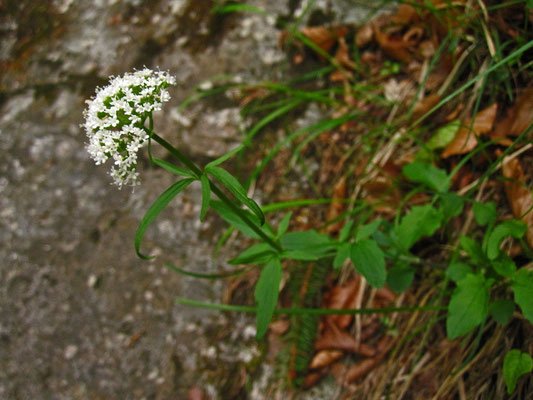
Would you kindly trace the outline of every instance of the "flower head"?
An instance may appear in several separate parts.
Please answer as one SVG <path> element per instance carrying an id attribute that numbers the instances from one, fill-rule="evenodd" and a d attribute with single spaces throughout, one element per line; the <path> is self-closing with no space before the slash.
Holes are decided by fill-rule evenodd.
<path id="1" fill-rule="evenodd" d="M 138 184 L 137 161 L 137 151 L 148 142 L 149 131 L 145 126 L 146 119 L 151 116 L 152 111 L 160 109 L 163 102 L 168 101 L 170 97 L 166 88 L 176 83 L 175 78 L 164 71 L 153 71 L 146 68 L 132 73 L 127 73 L 120 77 L 111 77 L 109 85 L 105 87 L 97 89 L 96 94 L 91 100 L 87 100 L 88 108 L 84 111 L 85 121 L 83 126 L 89 139 L 88 152 L 98 165 L 104 163 L 111 157 L 114 161 L 110 174 L 118 186 L 129 185 L 134 186 Z"/>

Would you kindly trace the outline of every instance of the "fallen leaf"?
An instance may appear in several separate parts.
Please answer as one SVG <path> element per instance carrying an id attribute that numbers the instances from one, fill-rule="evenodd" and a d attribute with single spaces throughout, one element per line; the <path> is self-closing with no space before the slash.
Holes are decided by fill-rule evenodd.
<path id="1" fill-rule="evenodd" d="M 363 26 L 357 31 L 356 38 L 356 44 L 358 47 L 362 47 L 366 45 L 372 41 L 373 37 L 373 30 L 371 24 L 367 24 Z"/>
<path id="2" fill-rule="evenodd" d="M 476 117 L 473 123 L 471 119 L 464 121 L 461 127 L 451 142 L 446 147 L 441 156 L 443 158 L 451 157 L 452 155 L 465 154 L 471 151 L 477 146 L 478 142 L 477 138 L 481 135 L 487 133 L 492 130 L 498 107 L 497 103 L 492 104 L 492 105 L 477 113 Z M 473 130 L 469 130 L 471 126 Z"/>
<path id="3" fill-rule="evenodd" d="M 343 175 L 335 184 L 333 188 L 333 192 L 332 201 L 328 209 L 327 216 L 328 221 L 334 220 L 336 218 L 344 211 L 345 205 L 342 201 L 346 196 L 346 178 Z M 332 224 L 327 227 L 327 233 L 332 234 L 339 231 L 342 227 L 343 221 L 338 221 L 340 222 Z"/>
<path id="4" fill-rule="evenodd" d="M 527 88 L 516 100 L 514 104 L 507 112 L 505 118 L 498 123 L 490 136 L 493 139 L 497 139 L 512 136 L 518 136 L 524 132 L 533 122 L 533 88 Z"/>
<path id="5" fill-rule="evenodd" d="M 398 37 L 394 35 L 390 35 L 381 31 L 378 25 L 374 22 L 373 27 L 374 31 L 374 35 L 378 44 L 385 53 L 391 57 L 397 60 L 407 63 L 411 60 L 411 55 L 407 48 L 406 44 L 401 37 Z"/>
<path id="6" fill-rule="evenodd" d="M 307 27 L 302 29 L 301 33 L 308 37 L 308 38 L 325 52 L 328 53 L 332 49 L 336 42 L 338 38 L 344 37 L 348 33 L 348 29 L 344 27 L 339 27 L 330 29 L 322 26 L 316 26 L 312 27 Z"/>
<path id="7" fill-rule="evenodd" d="M 408 4 L 399 4 L 396 14 L 393 20 L 397 23 L 400 24 L 406 25 L 416 21 L 419 19 L 419 15 L 417 14 L 416 9 L 412 6 Z"/>
<path id="8" fill-rule="evenodd" d="M 344 352 L 339 350 L 322 350 L 315 354 L 309 366 L 310 369 L 315 369 L 325 367 L 340 359 L 344 354 Z"/>
<path id="9" fill-rule="evenodd" d="M 365 359 L 361 361 L 355 365 L 349 368 L 346 374 L 345 380 L 348 384 L 356 381 L 360 379 L 369 373 L 377 364 L 377 360 L 374 358 L 368 358 L 370 359 Z"/>
<path id="10" fill-rule="evenodd" d="M 338 47 L 334 59 L 342 66 L 354 70 L 356 69 L 356 65 L 350 58 L 348 46 L 345 41 L 344 37 L 339 37 L 338 42 Z"/>
<path id="11" fill-rule="evenodd" d="M 417 120 L 433 108 L 440 100 L 440 96 L 436 93 L 432 93 L 422 99 L 416 103 L 414 107 L 413 112 L 411 119 L 413 121 Z"/>
<path id="12" fill-rule="evenodd" d="M 303 383 L 304 388 L 308 389 L 315 385 L 316 384 L 326 375 L 327 371 L 328 370 L 324 370 L 322 371 L 312 372 L 306 375 L 304 379 L 304 385 Z"/>
<path id="13" fill-rule="evenodd" d="M 356 308 L 356 299 L 360 285 L 360 278 L 356 278 L 347 282 L 341 286 L 335 286 L 328 292 L 327 297 L 326 307 L 330 309 Z M 353 319 L 352 315 L 344 314 L 346 315 L 333 315 L 326 317 L 327 320 L 341 328 L 345 328 L 348 327 Z"/>
<path id="14" fill-rule="evenodd" d="M 190 389 L 189 390 L 187 394 L 187 400 L 204 400 L 206 399 L 205 392 L 201 389 L 196 386 L 195 386 Z"/>
<path id="15" fill-rule="evenodd" d="M 354 337 L 347 332 L 339 329 L 335 324 L 328 324 L 323 332 L 315 343 L 315 349 L 319 351 L 322 350 L 342 350 L 368 357 L 373 357 L 376 353 L 376 349 L 368 344 L 362 343 L 358 346 Z"/>
<path id="16" fill-rule="evenodd" d="M 396 295 L 389 288 L 385 287 L 379 289 L 377 289 L 375 294 L 376 298 L 379 298 L 388 301 L 388 302 L 392 302 L 396 299 Z"/>
<path id="17" fill-rule="evenodd" d="M 531 189 L 526 187 L 526 177 L 522 167 L 518 159 L 514 159 L 504 160 L 502 166 L 503 176 L 509 179 L 505 184 L 506 194 L 515 218 L 520 218 L 527 226 L 527 239 L 529 246 L 533 247 L 533 195 Z"/>

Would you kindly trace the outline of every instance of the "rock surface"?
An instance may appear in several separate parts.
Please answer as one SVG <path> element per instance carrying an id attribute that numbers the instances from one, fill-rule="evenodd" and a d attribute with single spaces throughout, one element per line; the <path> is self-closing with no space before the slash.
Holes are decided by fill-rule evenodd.
<path id="1" fill-rule="evenodd" d="M 178 296 L 219 303 L 223 284 L 194 280 L 170 272 L 162 267 L 164 260 L 201 273 L 225 269 L 224 254 L 217 260 L 212 255 L 219 228 L 213 220 L 198 224 L 199 187 L 193 186 L 162 213 L 147 233 L 143 246 L 146 252 L 160 256 L 150 263 L 136 258 L 132 242 L 138 223 L 153 200 L 172 183 L 172 177 L 158 169 L 149 168 L 145 155 L 140 164 L 142 184 L 133 191 L 112 187 L 105 166 L 95 167 L 85 150 L 86 139 L 80 127 L 85 99 L 92 95 L 97 85 L 105 85 L 108 76 L 144 67 L 167 69 L 178 78 L 178 86 L 170 90 L 174 100 L 154 119 L 157 132 L 198 160 L 221 155 L 240 142 L 245 125 L 232 98 L 223 96 L 215 102 L 199 102 L 179 113 L 176 106 L 199 85 L 206 90 L 215 76 L 232 75 L 225 79 L 250 82 L 281 78 L 287 69 L 287 60 L 277 45 L 276 16 L 300 13 L 307 2 L 254 0 L 249 4 L 270 9 L 271 16 L 212 14 L 214 1 L 172 0 L 96 0 L 91 2 L 66 0 L 25 1 L 0 6 L 0 21 L 3 37 L 0 49 L 0 257 L 0 399 L 178 399 L 199 388 L 209 398 L 247 398 L 237 383 L 261 353 L 254 339 L 253 318 L 241 315 L 228 315 L 178 306 L 172 300 Z M 332 18 L 358 18 L 349 1 L 319 2 L 315 5 Z"/>

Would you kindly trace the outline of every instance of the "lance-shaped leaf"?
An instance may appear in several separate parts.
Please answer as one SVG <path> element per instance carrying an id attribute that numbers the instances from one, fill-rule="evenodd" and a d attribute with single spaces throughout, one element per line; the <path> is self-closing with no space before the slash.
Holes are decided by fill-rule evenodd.
<path id="1" fill-rule="evenodd" d="M 196 176 L 193 172 L 188 169 L 180 167 L 166 161 L 156 158 L 152 158 L 152 160 L 155 164 L 176 175 L 181 176 L 192 178 L 196 178 Z"/>
<path id="2" fill-rule="evenodd" d="M 145 214 L 138 227 L 135 237 L 135 251 L 140 258 L 147 260 L 154 258 L 146 256 L 140 253 L 140 247 L 143 236 L 148 227 L 165 207 L 166 207 L 173 198 L 182 191 L 196 179 L 188 178 L 179 181 L 170 186 L 166 191 L 161 194 L 159 198 L 155 201 Z"/>
<path id="3" fill-rule="evenodd" d="M 234 176 L 224 169 L 219 167 L 213 166 L 209 166 L 205 171 L 210 174 L 218 180 L 241 202 L 253 212 L 259 219 L 261 225 L 265 223 L 265 218 L 261 209 L 254 200 L 249 198 L 244 188 Z"/>
<path id="4" fill-rule="evenodd" d="M 202 174 L 200 178 L 202 191 L 202 199 L 200 216 L 200 220 L 204 219 L 208 210 L 210 203 L 211 190 L 210 189 L 210 183 L 208 178 L 206 174 Z"/>
<path id="5" fill-rule="evenodd" d="M 271 258 L 264 266 L 259 279 L 256 285 L 254 295 L 257 306 L 257 331 L 256 336 L 259 341 L 265 334 L 277 304 L 279 292 L 279 287 L 282 277 L 282 267 L 279 259 L 275 258 Z"/>

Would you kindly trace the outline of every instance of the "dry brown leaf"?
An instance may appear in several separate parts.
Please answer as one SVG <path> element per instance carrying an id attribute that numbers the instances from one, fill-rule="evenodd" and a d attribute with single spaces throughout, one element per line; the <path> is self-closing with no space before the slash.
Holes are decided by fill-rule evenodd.
<path id="1" fill-rule="evenodd" d="M 533 195 L 531 189 L 525 186 L 526 177 L 522 167 L 518 159 L 512 159 L 508 160 L 504 160 L 502 166 L 502 171 L 504 176 L 510 180 L 505 182 L 505 187 L 508 201 L 509 201 L 514 216 L 521 219 L 527 226 L 527 240 L 529 245 L 533 248 Z"/>
<path id="2" fill-rule="evenodd" d="M 346 196 L 346 179 L 343 175 L 336 183 L 333 189 L 333 200 L 330 205 L 327 214 L 327 219 L 332 220 L 338 217 L 344 210 L 345 206 L 342 201 L 334 201 L 337 200 L 343 200 Z M 332 224 L 328 226 L 327 231 L 330 235 L 338 231 L 342 228 L 342 221 L 337 222 L 339 223 Z"/>
<path id="3" fill-rule="evenodd" d="M 397 60 L 407 63 L 411 60 L 411 55 L 407 48 L 406 44 L 401 37 L 397 37 L 393 35 L 390 35 L 381 31 L 377 24 L 373 24 L 374 31 L 374 35 L 378 44 L 385 53 L 391 57 Z"/>
<path id="4" fill-rule="evenodd" d="M 376 298 L 379 298 L 385 300 L 389 302 L 393 302 L 396 298 L 396 294 L 386 287 L 382 287 L 384 288 L 377 289 L 375 294 Z"/>
<path id="5" fill-rule="evenodd" d="M 440 96 L 436 93 L 433 93 L 429 95 L 418 101 L 414 107 L 412 117 L 411 119 L 414 121 L 418 120 L 422 116 L 432 109 L 440 100 Z"/>
<path id="6" fill-rule="evenodd" d="M 527 88 L 516 100 L 515 104 L 507 111 L 505 118 L 498 123 L 490 136 L 492 139 L 496 139 L 511 136 L 518 136 L 524 132 L 533 122 L 533 88 Z"/>
<path id="7" fill-rule="evenodd" d="M 366 359 L 349 368 L 346 374 L 345 380 L 348 384 L 356 381 L 360 379 L 369 373 L 377 364 L 377 360 L 374 358 L 369 358 L 371 359 Z"/>
<path id="8" fill-rule="evenodd" d="M 414 7 L 408 4 L 400 4 L 398 7 L 397 12 L 393 20 L 397 23 L 406 25 L 407 24 L 417 21 L 419 17 Z"/>
<path id="9" fill-rule="evenodd" d="M 356 65 L 350 58 L 348 46 L 345 41 L 344 37 L 339 37 L 338 42 L 338 47 L 334 59 L 342 66 L 354 70 L 356 69 Z"/>
<path id="10" fill-rule="evenodd" d="M 452 141 L 446 147 L 441 156 L 443 158 L 451 157 L 452 155 L 465 154 L 473 150 L 477 146 L 478 142 L 477 137 L 480 135 L 485 134 L 492 130 L 498 107 L 497 103 L 494 103 L 477 114 L 473 123 L 470 118 L 464 122 Z M 472 125 L 472 130 L 469 129 Z"/>
<path id="11" fill-rule="evenodd" d="M 363 26 L 357 31 L 356 38 L 356 44 L 358 47 L 362 47 L 371 42 L 373 38 L 373 30 L 371 24 L 367 24 Z"/>
<path id="12" fill-rule="evenodd" d="M 344 27 L 339 27 L 331 29 L 321 26 L 316 26 L 314 27 L 307 27 L 302 29 L 301 33 L 308 37 L 310 40 L 318 46 L 325 52 L 329 53 L 329 52 L 335 44 L 338 38 L 344 37 L 348 33 L 348 29 Z"/>
<path id="13" fill-rule="evenodd" d="M 360 285 L 360 280 L 358 277 L 347 282 L 343 285 L 333 287 L 328 293 L 328 300 L 326 304 L 327 308 L 331 309 L 356 308 L 356 299 Z M 346 315 L 333 315 L 326 317 L 327 320 L 341 328 L 345 328 L 348 327 L 353 319 L 352 315 L 344 314 Z"/>
<path id="14" fill-rule="evenodd" d="M 326 375 L 327 371 L 328 370 L 321 370 L 316 372 L 312 372 L 306 375 L 304 379 L 304 385 L 303 383 L 304 388 L 308 389 L 315 385 L 316 384 Z"/>
<path id="15" fill-rule="evenodd" d="M 330 365 L 334 362 L 338 360 L 343 356 L 344 352 L 339 350 L 322 350 L 315 354 L 309 366 L 310 369 L 315 369 L 325 367 Z"/>
<path id="16" fill-rule="evenodd" d="M 322 350 L 342 350 L 358 354 L 367 357 L 373 357 L 376 353 L 376 349 L 368 344 L 362 343 L 358 346 L 354 337 L 347 332 L 339 329 L 335 324 L 328 324 L 323 332 L 315 343 L 315 349 L 319 351 Z"/>

